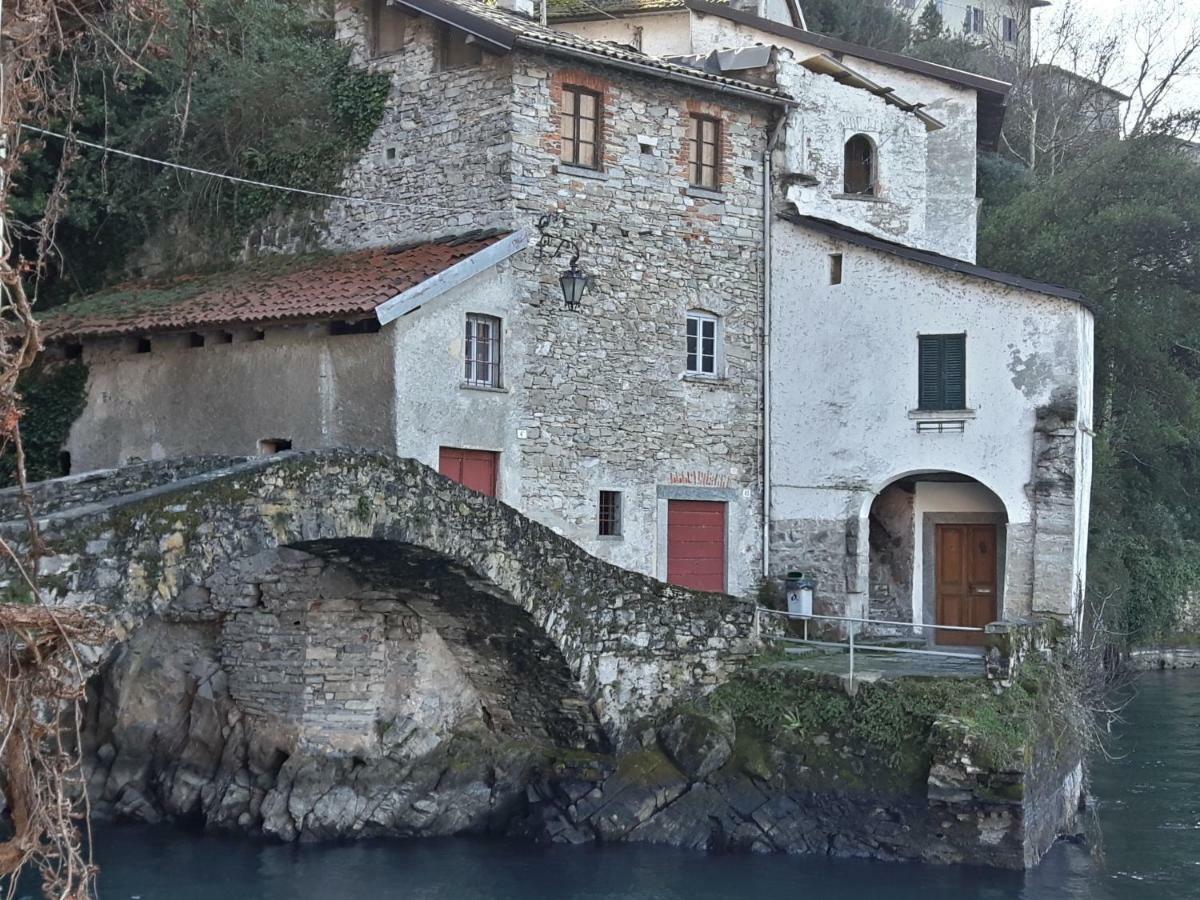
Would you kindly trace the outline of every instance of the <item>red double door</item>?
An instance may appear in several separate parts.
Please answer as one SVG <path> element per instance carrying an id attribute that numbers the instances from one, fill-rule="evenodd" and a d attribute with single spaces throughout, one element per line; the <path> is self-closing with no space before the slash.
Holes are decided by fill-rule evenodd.
<path id="1" fill-rule="evenodd" d="M 447 447 L 441 447 L 439 453 L 439 473 L 487 496 L 496 497 L 496 492 L 499 456 L 499 452 Z"/>
<path id="2" fill-rule="evenodd" d="M 667 581 L 673 584 L 704 591 L 724 592 L 726 588 L 726 506 L 725 502 L 680 500 L 669 500 L 667 528 Z"/>

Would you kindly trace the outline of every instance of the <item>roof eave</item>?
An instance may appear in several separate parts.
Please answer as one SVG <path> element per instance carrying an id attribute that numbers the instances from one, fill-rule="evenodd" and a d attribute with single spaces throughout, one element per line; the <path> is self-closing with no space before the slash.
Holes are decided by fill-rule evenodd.
<path id="1" fill-rule="evenodd" d="M 915 248 L 869 234 L 841 224 L 803 214 L 797 211 L 779 213 L 779 218 L 818 233 L 868 249 L 890 254 L 909 261 L 962 275 L 981 279 L 1023 290 L 1077 303 L 1094 315 L 1096 306 L 1082 293 L 1073 289 L 991 269 L 930 251 Z"/>
<path id="2" fill-rule="evenodd" d="M 868 60 L 981 92 L 1006 96 L 1012 85 L 1006 82 L 890 52 L 878 50 L 769 20 L 731 7 L 702 0 L 683 0 L 686 7 L 695 12 L 712 15 L 749 26 L 773 34 L 813 45 L 818 47 Z"/>
<path id="3" fill-rule="evenodd" d="M 725 93 L 762 103 L 783 107 L 793 107 L 796 102 L 774 89 L 766 89 L 732 79 L 708 77 L 673 70 L 651 63 L 641 63 L 537 38 L 530 35 L 518 35 L 516 42 L 517 46 L 541 51 L 549 54 L 588 60 L 599 64 Z"/>

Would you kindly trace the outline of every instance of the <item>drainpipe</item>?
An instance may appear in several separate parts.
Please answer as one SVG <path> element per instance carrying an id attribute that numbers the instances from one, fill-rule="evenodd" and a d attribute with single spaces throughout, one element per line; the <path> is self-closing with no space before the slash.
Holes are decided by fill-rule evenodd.
<path id="1" fill-rule="evenodd" d="M 764 266 L 763 287 L 764 294 L 763 317 L 763 363 L 762 370 L 763 392 L 763 486 L 762 512 L 763 522 L 762 547 L 762 576 L 767 579 L 770 568 L 771 465 L 771 309 L 772 305 L 771 286 L 772 254 L 771 250 L 772 202 L 773 198 L 772 155 L 787 120 L 788 111 L 784 110 L 780 114 L 768 140 L 763 156 L 763 237 L 764 243 L 763 262 Z"/>

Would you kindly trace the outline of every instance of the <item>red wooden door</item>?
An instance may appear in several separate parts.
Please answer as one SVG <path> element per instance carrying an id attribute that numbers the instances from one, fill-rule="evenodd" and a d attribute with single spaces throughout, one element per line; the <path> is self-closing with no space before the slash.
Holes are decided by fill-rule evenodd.
<path id="1" fill-rule="evenodd" d="M 498 464 L 499 452 L 446 447 L 441 447 L 439 455 L 439 473 L 472 489 L 489 496 L 496 496 Z"/>
<path id="2" fill-rule="evenodd" d="M 668 552 L 667 579 L 670 583 L 699 590 L 722 592 L 726 590 L 726 504 L 722 502 L 677 500 L 668 500 Z"/>
<path id="3" fill-rule="evenodd" d="M 937 624 L 982 628 L 997 619 L 997 530 L 995 525 L 938 525 L 935 551 Z M 976 632 L 937 631 L 937 643 L 978 645 L 983 643 L 983 634 Z"/>

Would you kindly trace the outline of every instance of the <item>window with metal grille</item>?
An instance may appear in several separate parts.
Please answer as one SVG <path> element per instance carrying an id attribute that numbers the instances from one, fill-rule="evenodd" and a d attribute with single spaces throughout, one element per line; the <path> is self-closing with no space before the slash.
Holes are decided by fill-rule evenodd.
<path id="1" fill-rule="evenodd" d="M 719 159 L 721 122 L 717 119 L 709 116 L 692 115 L 689 120 L 688 131 L 690 170 L 690 182 L 692 186 L 716 191 L 719 186 Z"/>
<path id="2" fill-rule="evenodd" d="M 600 536 L 620 536 L 622 532 L 622 495 L 620 491 L 601 490 L 599 494 L 598 523 L 598 532 Z"/>
<path id="3" fill-rule="evenodd" d="M 380 56 L 395 53 L 402 49 L 404 40 L 404 15 L 398 7 L 390 4 L 385 0 L 371 0 L 370 13 L 370 47 L 372 56 Z"/>
<path id="4" fill-rule="evenodd" d="M 484 315 L 468 314 L 466 320 L 465 361 L 465 380 L 468 385 L 490 387 L 500 387 L 501 342 L 501 322 L 499 318 Z"/>
<path id="5" fill-rule="evenodd" d="M 687 314 L 686 329 L 687 361 L 686 371 L 691 374 L 717 375 L 719 348 L 719 318 L 713 315 L 699 312 L 691 312 Z"/>
<path id="6" fill-rule="evenodd" d="M 561 132 L 561 161 L 567 164 L 596 169 L 600 167 L 600 142 L 602 102 L 599 93 L 572 86 L 564 86 L 562 90 Z"/>
<path id="7" fill-rule="evenodd" d="M 918 408 L 924 410 L 958 410 L 966 408 L 965 387 L 965 334 L 946 335 L 919 335 L 919 397 Z"/>
<path id="8" fill-rule="evenodd" d="M 856 134 L 846 142 L 844 152 L 844 194 L 874 196 L 876 189 L 876 169 L 875 146 L 870 138 L 862 134 Z"/>

